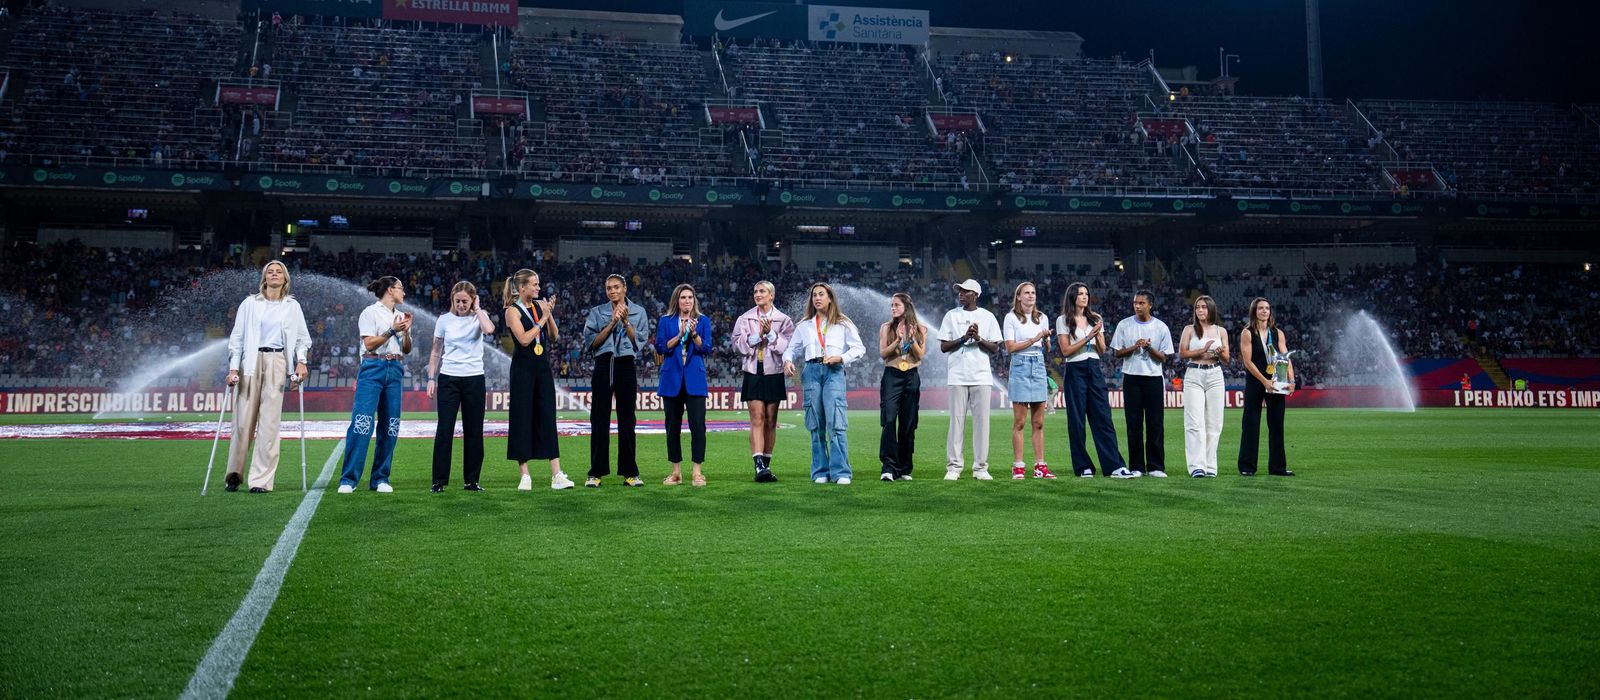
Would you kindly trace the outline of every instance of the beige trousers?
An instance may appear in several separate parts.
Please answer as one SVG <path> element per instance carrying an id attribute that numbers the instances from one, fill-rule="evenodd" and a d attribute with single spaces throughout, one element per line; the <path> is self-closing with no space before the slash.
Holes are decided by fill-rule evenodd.
<path id="1" fill-rule="evenodd" d="M 287 379 L 287 360 L 285 352 L 259 353 L 254 374 L 242 377 L 236 389 L 233 429 L 229 445 L 227 474 L 242 474 L 253 435 L 255 447 L 248 479 L 248 487 L 272 490 L 279 461 L 280 445 L 279 436 L 284 386 Z"/>

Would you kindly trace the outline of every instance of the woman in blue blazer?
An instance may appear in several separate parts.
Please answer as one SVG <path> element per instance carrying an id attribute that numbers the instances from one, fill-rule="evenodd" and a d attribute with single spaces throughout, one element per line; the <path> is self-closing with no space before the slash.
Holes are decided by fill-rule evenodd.
<path id="1" fill-rule="evenodd" d="M 672 467 L 671 474 L 663 482 L 669 486 L 683 483 L 681 472 L 682 453 L 681 433 L 683 415 L 687 409 L 690 424 L 693 468 L 691 484 L 698 487 L 706 484 L 702 469 L 706 447 L 706 427 L 705 418 L 708 381 L 705 359 L 711 351 L 712 331 L 710 319 L 701 314 L 696 293 L 692 285 L 680 284 L 673 290 L 674 312 L 663 317 L 657 326 L 654 347 L 661 359 L 657 393 L 665 403 L 668 459 Z"/>

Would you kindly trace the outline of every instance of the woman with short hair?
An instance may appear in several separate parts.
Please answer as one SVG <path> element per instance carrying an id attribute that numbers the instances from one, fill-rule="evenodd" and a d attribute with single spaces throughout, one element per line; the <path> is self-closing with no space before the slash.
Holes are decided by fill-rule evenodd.
<path id="1" fill-rule="evenodd" d="M 494 333 L 496 327 L 487 312 L 480 308 L 478 290 L 471 282 L 459 281 L 451 290 L 450 311 L 437 319 L 428 369 L 427 395 L 437 401 L 438 421 L 433 448 L 431 491 L 440 493 L 448 484 L 455 422 L 459 408 L 463 429 L 463 478 L 465 491 L 483 491 L 479 482 L 484 455 L 483 434 L 486 395 L 483 356 L 483 337 Z"/>

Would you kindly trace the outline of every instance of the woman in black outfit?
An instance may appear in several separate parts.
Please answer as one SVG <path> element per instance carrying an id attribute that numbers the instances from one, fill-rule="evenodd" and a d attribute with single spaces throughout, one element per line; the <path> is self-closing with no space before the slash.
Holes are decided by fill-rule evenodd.
<path id="1" fill-rule="evenodd" d="M 573 488 L 574 484 L 560 468 L 556 423 L 554 378 L 549 357 L 558 334 L 550 301 L 538 299 L 540 284 L 538 274 L 528 269 L 521 269 L 506 279 L 503 295 L 505 322 L 515 341 L 510 371 L 509 424 L 508 428 L 507 459 L 518 462 L 522 474 L 518 490 L 532 490 L 532 482 L 527 462 L 534 459 L 550 459 L 552 489 L 560 490 Z"/>
<path id="2" fill-rule="evenodd" d="M 1260 420 L 1263 402 L 1266 406 L 1269 448 L 1268 473 L 1275 476 L 1295 476 L 1287 467 L 1284 425 L 1287 393 L 1277 391 L 1274 387 L 1276 379 L 1271 361 L 1273 354 L 1287 354 L 1286 341 L 1281 330 L 1277 328 L 1271 305 L 1266 299 L 1258 297 L 1251 300 L 1245 328 L 1240 335 L 1241 359 L 1249 376 L 1246 382 L 1238 467 L 1242 476 L 1255 476 L 1258 464 Z M 1289 364 L 1284 379 L 1292 393 L 1294 384 L 1293 365 Z"/>

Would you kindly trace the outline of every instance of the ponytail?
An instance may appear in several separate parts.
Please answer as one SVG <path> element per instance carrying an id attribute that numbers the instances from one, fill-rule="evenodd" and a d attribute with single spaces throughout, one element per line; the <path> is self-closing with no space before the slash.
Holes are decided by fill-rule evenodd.
<path id="1" fill-rule="evenodd" d="M 518 293 L 522 285 L 537 275 L 530 269 L 525 268 L 517 270 L 512 276 L 506 277 L 502 293 L 503 307 L 508 308 L 515 306 L 518 300 Z"/>
<path id="2" fill-rule="evenodd" d="M 399 279 L 393 276 L 384 276 L 375 280 L 367 285 L 367 289 L 374 294 L 376 298 L 381 299 L 385 296 L 388 290 L 395 285 L 400 283 Z"/>

